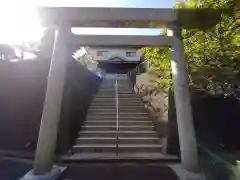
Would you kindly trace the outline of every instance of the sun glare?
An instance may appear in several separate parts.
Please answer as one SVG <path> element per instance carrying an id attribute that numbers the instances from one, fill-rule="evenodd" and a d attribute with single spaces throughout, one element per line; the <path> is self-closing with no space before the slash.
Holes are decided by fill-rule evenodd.
<path id="1" fill-rule="evenodd" d="M 38 41 L 41 37 L 43 33 L 44 28 L 42 26 L 41 28 L 40 19 L 38 16 L 37 11 L 33 8 L 21 6 L 1 6 L 0 9 L 0 21 L 1 25 L 0 30 L 0 44 L 4 43 L 9 44 L 21 44 L 23 40 L 24 41 Z"/>

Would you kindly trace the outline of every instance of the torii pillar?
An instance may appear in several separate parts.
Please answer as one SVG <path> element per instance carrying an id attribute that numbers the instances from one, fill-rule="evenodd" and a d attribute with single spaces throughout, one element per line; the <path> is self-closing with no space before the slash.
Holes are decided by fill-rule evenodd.
<path id="1" fill-rule="evenodd" d="M 66 71 L 67 67 L 67 61 L 70 55 L 66 46 L 67 41 L 71 33 L 71 27 L 67 27 L 62 25 L 57 28 L 55 35 L 54 46 L 53 50 L 48 78 L 46 93 L 41 122 L 37 147 L 35 156 L 34 165 L 34 169 L 32 170 L 23 177 L 22 180 L 46 180 L 55 179 L 62 172 L 63 168 L 53 165 L 54 152 L 55 150 L 57 139 L 58 127 L 61 111 L 62 97 L 64 88 Z"/>
<path id="2" fill-rule="evenodd" d="M 199 165 L 198 158 L 197 145 L 194 125 L 191 105 L 190 94 L 189 90 L 188 77 L 187 64 L 185 59 L 184 50 L 182 43 L 181 34 L 180 28 L 174 25 L 170 25 L 166 35 L 174 37 L 171 43 L 170 53 L 172 73 L 174 94 L 175 103 L 177 119 L 178 131 L 180 147 L 181 154 L 182 172 L 182 178 L 188 180 L 193 179 L 200 180 L 204 179 L 204 175 L 199 172 Z"/>

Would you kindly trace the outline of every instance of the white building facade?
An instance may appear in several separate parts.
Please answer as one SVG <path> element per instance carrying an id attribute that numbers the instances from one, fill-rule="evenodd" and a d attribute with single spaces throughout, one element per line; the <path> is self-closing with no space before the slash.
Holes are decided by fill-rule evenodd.
<path id="1" fill-rule="evenodd" d="M 91 71 L 96 73 L 102 77 L 106 78 L 113 75 L 116 78 L 115 76 L 121 76 L 121 77 L 129 71 L 137 66 L 141 59 L 141 52 L 137 49 L 132 48 L 110 47 L 81 47 L 73 56 L 74 58 L 78 60 L 87 68 Z"/>
<path id="2" fill-rule="evenodd" d="M 124 62 L 129 62 L 136 63 L 140 61 L 141 55 L 140 51 L 130 48 L 112 48 L 104 47 L 106 48 L 98 47 L 89 47 L 87 51 L 88 54 L 92 56 L 93 60 L 100 62 L 103 61 L 112 61 L 117 62 L 115 61 Z"/>

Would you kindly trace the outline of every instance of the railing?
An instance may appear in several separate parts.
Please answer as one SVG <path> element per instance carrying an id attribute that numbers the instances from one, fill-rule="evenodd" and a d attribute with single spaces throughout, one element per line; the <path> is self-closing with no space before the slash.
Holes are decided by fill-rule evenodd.
<path id="1" fill-rule="evenodd" d="M 117 102 L 119 102 L 118 93 L 118 81 L 116 78 L 115 85 L 115 93 L 116 107 L 116 127 L 117 133 L 119 128 L 118 127 L 119 122 L 118 124 L 118 122 L 119 118 L 118 120 L 119 116 L 119 111 L 118 107 L 119 103 Z M 117 148 L 116 152 L 118 156 L 118 149 L 119 139 L 117 134 L 117 140 L 116 138 L 117 144 L 116 142 Z"/>

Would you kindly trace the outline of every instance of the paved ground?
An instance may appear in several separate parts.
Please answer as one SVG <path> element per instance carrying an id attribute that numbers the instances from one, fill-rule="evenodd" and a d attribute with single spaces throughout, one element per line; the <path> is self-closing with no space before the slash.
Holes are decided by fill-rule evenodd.
<path id="1" fill-rule="evenodd" d="M 59 179 L 60 180 L 119 180 L 160 180 L 158 179 L 167 180 L 179 180 L 176 176 L 172 171 L 172 170 L 164 165 L 148 164 L 118 164 L 113 164 L 74 164 L 68 165 L 67 169 L 64 173 Z M 32 168 L 32 163 L 31 161 L 11 159 L 6 159 L 0 158 L 0 174 L 1 180 L 16 180 L 23 176 L 24 174 Z"/>
<path id="2" fill-rule="evenodd" d="M 32 166 L 32 163 L 28 161 L 21 160 L 17 160 L 17 161 L 13 159 L 2 159 L 0 156 L 0 179 L 3 180 L 18 180 L 21 176 L 22 178 L 23 174 L 30 170 Z"/>

